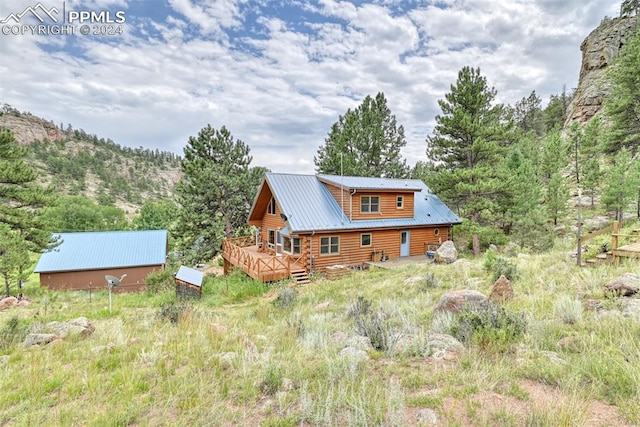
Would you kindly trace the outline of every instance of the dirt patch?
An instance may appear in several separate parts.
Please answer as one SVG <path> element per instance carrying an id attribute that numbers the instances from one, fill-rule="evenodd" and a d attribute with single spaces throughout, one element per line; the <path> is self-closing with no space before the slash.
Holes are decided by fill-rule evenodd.
<path id="1" fill-rule="evenodd" d="M 513 391 L 514 396 L 491 391 L 476 393 L 465 398 L 445 397 L 440 408 L 434 408 L 438 414 L 438 426 L 445 426 L 454 423 L 465 426 L 488 425 L 506 425 L 525 426 L 547 421 L 551 422 L 559 420 L 571 421 L 575 425 L 598 427 L 607 425 L 624 426 L 632 426 L 632 424 L 626 423 L 620 414 L 617 407 L 596 400 L 581 398 L 564 393 L 558 388 L 532 380 L 519 380 L 517 389 Z M 417 415 L 421 408 L 408 408 L 405 412 L 406 425 L 417 425 Z"/>

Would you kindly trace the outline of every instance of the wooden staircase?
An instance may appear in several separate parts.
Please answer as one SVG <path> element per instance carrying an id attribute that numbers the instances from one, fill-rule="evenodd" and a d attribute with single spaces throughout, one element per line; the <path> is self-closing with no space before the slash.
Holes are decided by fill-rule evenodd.
<path id="1" fill-rule="evenodd" d="M 611 251 L 607 251 L 609 252 L 597 254 L 595 258 L 593 258 L 588 260 L 585 262 L 589 265 L 609 264 L 613 263 L 613 255 Z"/>
<path id="2" fill-rule="evenodd" d="M 299 270 L 292 270 L 291 272 L 291 276 L 289 276 L 295 280 L 297 285 L 305 285 L 311 283 L 310 279 L 305 269 L 301 269 Z"/>

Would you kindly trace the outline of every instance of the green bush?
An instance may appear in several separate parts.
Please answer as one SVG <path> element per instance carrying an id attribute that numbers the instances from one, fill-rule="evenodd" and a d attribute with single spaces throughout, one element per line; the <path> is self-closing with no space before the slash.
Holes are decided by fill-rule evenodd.
<path id="1" fill-rule="evenodd" d="M 174 324 L 178 323 L 186 312 L 192 310 L 192 303 L 185 301 L 171 301 L 162 305 L 158 313 L 158 318 L 162 320 L 167 320 Z"/>
<path id="2" fill-rule="evenodd" d="M 491 349 L 503 352 L 509 345 L 518 341 L 524 334 L 526 330 L 526 321 L 518 314 L 507 311 L 499 305 L 489 301 L 467 305 L 457 316 L 455 321 L 451 328 L 452 335 L 462 342 L 468 345 L 476 345 L 483 349 Z"/>
<path id="3" fill-rule="evenodd" d="M 4 325 L 0 330 L 0 350 L 5 350 L 16 344 L 23 342 L 28 332 L 28 327 L 15 316 L 8 319 Z"/>
<path id="4" fill-rule="evenodd" d="M 265 370 L 262 380 L 260 384 L 260 391 L 264 394 L 272 396 L 276 394 L 282 386 L 283 380 L 283 374 L 282 369 L 278 366 L 273 364 L 269 364 Z"/>
<path id="5" fill-rule="evenodd" d="M 167 266 L 165 269 L 151 272 L 146 278 L 145 281 L 147 292 L 151 294 L 156 294 L 174 289 L 175 285 L 173 273 L 171 272 L 174 270 Z"/>
<path id="6" fill-rule="evenodd" d="M 519 276 L 519 272 L 515 263 L 513 263 L 507 259 L 498 256 L 494 250 L 490 250 L 486 252 L 483 267 L 484 269 L 492 274 L 492 281 L 497 280 L 502 274 L 511 281 L 516 280 Z"/>

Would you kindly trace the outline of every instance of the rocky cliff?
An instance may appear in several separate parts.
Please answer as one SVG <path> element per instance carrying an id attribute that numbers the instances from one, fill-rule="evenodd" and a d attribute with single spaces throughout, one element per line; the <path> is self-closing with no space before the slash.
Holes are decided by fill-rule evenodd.
<path id="1" fill-rule="evenodd" d="M 27 145 L 35 140 L 41 140 L 58 141 L 64 138 L 66 134 L 54 124 L 41 118 L 28 113 L 20 113 L 16 110 L 4 108 L 6 109 L 0 112 L 0 126 L 11 130 L 16 141 L 21 145 Z"/>
<path id="2" fill-rule="evenodd" d="M 611 87 L 606 81 L 606 73 L 609 67 L 618 56 L 622 48 L 635 32 L 637 16 L 621 18 L 605 18 L 598 27 L 589 34 L 581 45 L 582 57 L 582 64 L 579 79 L 579 83 L 567 112 L 567 121 L 564 125 L 568 126 L 574 122 L 583 123 L 589 120 L 601 110 L 603 99 L 610 95 Z"/>

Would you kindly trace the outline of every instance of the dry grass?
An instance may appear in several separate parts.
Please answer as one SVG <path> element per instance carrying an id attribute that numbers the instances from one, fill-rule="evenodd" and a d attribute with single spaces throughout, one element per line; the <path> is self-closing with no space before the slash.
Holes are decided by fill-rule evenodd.
<path id="1" fill-rule="evenodd" d="M 471 345 L 455 358 L 435 359 L 413 351 L 383 351 L 366 348 L 363 359 L 340 353 L 357 336 L 354 321 L 347 312 L 359 294 L 385 313 L 394 330 L 422 345 L 429 329 L 445 330 L 451 320 L 434 316 L 433 309 L 443 292 L 456 289 L 477 289 L 487 295 L 491 285 L 490 274 L 482 268 L 482 259 L 473 260 L 466 266 L 408 266 L 401 270 L 360 272 L 334 282 L 318 280 L 298 290 L 298 296 L 284 308 L 273 303 L 277 289 L 260 296 L 259 287 L 233 281 L 205 285 L 203 298 L 184 310 L 176 325 L 158 316 L 161 307 L 174 298 L 172 293 L 157 295 L 115 295 L 113 315 L 109 314 L 107 293 L 50 293 L 30 285 L 25 292 L 33 300 L 30 306 L 0 312 L 0 330 L 16 315 L 24 325 L 87 316 L 95 326 L 95 334 L 83 339 L 62 340 L 43 347 L 26 348 L 14 343 L 0 352 L 9 358 L 0 368 L 0 425 L 261 425 L 265 426 L 416 425 L 420 410 L 433 409 L 441 425 L 630 425 L 640 423 L 640 322 L 616 314 L 616 301 L 605 300 L 601 285 L 617 275 L 637 269 L 637 264 L 578 269 L 571 260 L 558 252 L 512 258 L 520 274 L 514 285 L 515 297 L 504 309 L 525 314 L 529 324 L 524 337 L 505 351 L 491 351 Z M 556 302 L 562 294 L 571 300 L 599 299 L 610 312 L 607 316 L 586 309 L 572 322 L 566 322 Z M 420 282 L 406 284 L 404 279 L 429 274 L 429 287 Z M 572 345 L 559 349 L 556 342 L 570 336 Z M 329 302 L 323 309 L 313 309 L 319 304 Z M 234 285 L 248 291 L 234 292 Z"/>

